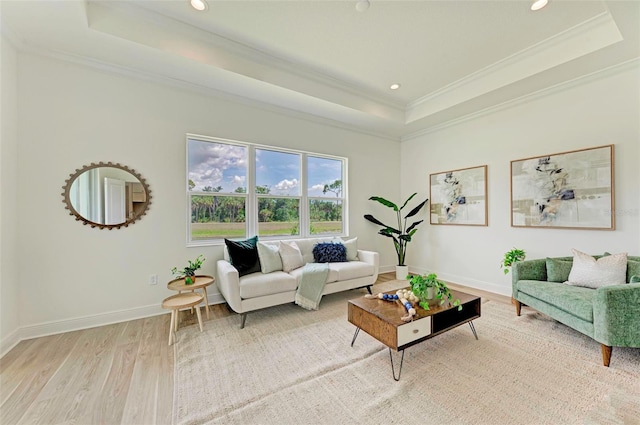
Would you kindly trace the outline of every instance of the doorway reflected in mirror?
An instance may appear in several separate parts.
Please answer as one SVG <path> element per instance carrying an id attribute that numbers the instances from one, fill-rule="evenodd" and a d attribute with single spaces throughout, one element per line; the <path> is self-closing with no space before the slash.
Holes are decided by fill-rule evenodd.
<path id="1" fill-rule="evenodd" d="M 132 169 L 117 163 L 105 163 L 101 162 L 92 164 L 76 170 L 65 183 L 63 195 L 66 207 L 77 220 L 94 227 L 113 229 L 114 228 L 126 227 L 145 215 L 151 202 L 150 190 L 144 179 Z"/>

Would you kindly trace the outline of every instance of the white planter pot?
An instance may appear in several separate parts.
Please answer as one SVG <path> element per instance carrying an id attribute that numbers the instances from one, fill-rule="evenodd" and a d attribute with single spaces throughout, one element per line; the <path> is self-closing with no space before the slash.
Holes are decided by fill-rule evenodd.
<path id="1" fill-rule="evenodd" d="M 435 296 L 434 291 L 435 293 L 435 291 L 433 287 L 429 287 L 428 289 L 427 287 L 427 299 L 430 300 L 434 300 Z"/>
<path id="2" fill-rule="evenodd" d="M 409 270 L 408 266 L 396 266 L 396 280 L 406 280 L 406 276 L 408 275 L 409 271 Z"/>

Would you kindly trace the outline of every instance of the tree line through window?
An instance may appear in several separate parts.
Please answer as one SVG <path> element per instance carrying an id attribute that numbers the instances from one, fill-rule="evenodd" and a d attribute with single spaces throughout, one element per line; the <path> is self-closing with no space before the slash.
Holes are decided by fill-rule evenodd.
<path id="1" fill-rule="evenodd" d="M 346 158 L 299 152 L 217 139 L 188 136 L 188 162 L 189 242 L 199 243 L 227 238 L 251 236 L 255 234 L 266 237 L 304 236 L 346 233 L 345 188 Z"/>

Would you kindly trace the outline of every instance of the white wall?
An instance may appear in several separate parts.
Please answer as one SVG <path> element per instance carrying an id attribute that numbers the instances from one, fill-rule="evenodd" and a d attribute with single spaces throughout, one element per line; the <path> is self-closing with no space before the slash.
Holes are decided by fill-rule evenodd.
<path id="1" fill-rule="evenodd" d="M 0 195 L 0 356 L 18 341 L 19 313 L 18 295 L 19 279 L 17 264 L 17 237 L 18 221 L 17 188 L 13 183 L 17 181 L 18 165 L 16 160 L 18 143 L 17 124 L 17 53 L 15 48 L 3 35 L 0 39 L 0 92 L 2 93 L 0 109 L 0 183 L 2 188 Z"/>
<path id="2" fill-rule="evenodd" d="M 421 229 L 410 247 L 408 264 L 417 272 L 434 271 L 444 279 L 474 287 L 509 295 L 511 274 L 504 276 L 498 266 L 503 254 L 513 247 L 524 249 L 528 258 L 543 258 L 547 256 L 571 256 L 571 247 L 592 254 L 626 252 L 640 256 L 640 74 L 637 62 L 579 84 L 563 87 L 540 97 L 401 143 L 402 177 L 402 191 L 405 195 L 415 191 L 428 194 L 429 174 L 488 164 L 488 227 L 428 225 Z M 530 157 L 597 146 L 615 144 L 615 187 L 616 231 L 511 228 L 510 223 L 510 161 Z"/>
<path id="3" fill-rule="evenodd" d="M 397 197 L 399 193 L 400 146 L 396 142 L 218 99 L 184 90 L 99 71 L 74 64 L 25 53 L 19 55 L 19 127 L 18 178 L 20 222 L 19 264 L 23 271 L 19 280 L 22 335 L 26 337 L 160 312 L 161 300 L 172 293 L 166 289 L 171 267 L 183 265 L 201 253 L 207 257 L 202 272 L 214 275 L 216 259 L 222 257 L 222 247 L 186 247 L 185 136 L 187 132 L 349 157 L 350 234 L 359 237 L 359 247 L 377 250 L 382 242 L 362 216 L 369 211 L 371 191 L 384 196 Z M 97 161 L 119 162 L 135 169 L 149 182 L 153 198 L 148 215 L 128 228 L 113 231 L 92 229 L 73 220 L 64 208 L 61 193 L 65 181 L 76 168 Z M 393 250 L 383 248 L 381 264 L 394 265 Z M 148 280 L 151 274 L 159 274 L 160 285 L 150 287 Z"/>

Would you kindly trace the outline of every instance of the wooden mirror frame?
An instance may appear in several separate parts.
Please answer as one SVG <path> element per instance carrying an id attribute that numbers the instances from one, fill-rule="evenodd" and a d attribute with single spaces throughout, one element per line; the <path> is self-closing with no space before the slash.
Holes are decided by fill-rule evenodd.
<path id="1" fill-rule="evenodd" d="M 127 227 L 143 217 L 147 212 L 151 203 L 151 191 L 144 178 L 133 169 L 118 163 L 106 162 L 99 162 L 84 166 L 80 169 L 76 169 L 75 173 L 70 174 L 70 178 L 66 180 L 61 194 L 64 198 L 62 202 L 65 203 L 65 209 L 69 210 L 69 215 L 75 216 L 75 220 L 83 222 L 83 225 L 89 225 L 93 228 L 97 227 L 101 229 L 118 229 L 122 227 Z M 142 185 L 146 194 L 146 198 L 143 209 L 132 218 L 128 219 L 124 223 L 110 225 L 106 224 L 97 223 L 82 216 L 74 207 L 71 202 L 70 195 L 70 191 L 73 183 L 80 175 L 89 170 L 103 167 L 107 167 L 120 169 L 125 171 L 137 178 Z"/>

